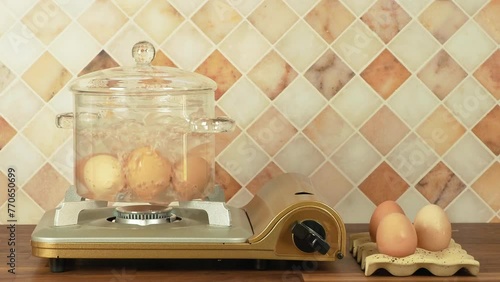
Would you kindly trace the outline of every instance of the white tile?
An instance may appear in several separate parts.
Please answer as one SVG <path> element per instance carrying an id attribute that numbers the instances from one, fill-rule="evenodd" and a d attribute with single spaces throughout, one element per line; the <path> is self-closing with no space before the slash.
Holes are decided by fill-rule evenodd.
<path id="1" fill-rule="evenodd" d="M 456 4 L 462 8 L 465 12 L 471 16 L 474 14 L 482 7 L 487 3 L 490 1 L 488 0 L 473 0 L 475 1 L 467 0 L 454 0 Z"/>
<path id="2" fill-rule="evenodd" d="M 378 35 L 368 28 L 365 24 L 358 20 L 347 29 L 333 44 L 333 48 L 340 57 L 354 70 L 358 72 L 362 71 L 370 61 L 374 59 L 376 54 L 383 48 L 383 44 L 378 37 Z"/>
<path id="3" fill-rule="evenodd" d="M 9 167 L 14 167 L 17 172 L 17 184 L 22 187 L 45 162 L 45 158 L 38 151 L 33 144 L 30 143 L 25 137 L 18 133 L 0 152 L 0 170 L 5 173 Z"/>
<path id="4" fill-rule="evenodd" d="M 344 5 L 348 7 L 353 11 L 355 15 L 360 16 L 362 16 L 366 10 L 367 10 L 376 2 L 372 0 L 340 0 Z"/>
<path id="5" fill-rule="evenodd" d="M 245 185 L 254 178 L 257 173 L 269 162 L 269 158 L 262 149 L 245 134 L 240 134 L 217 158 L 217 160 L 224 168 L 230 174 L 241 184 Z"/>
<path id="6" fill-rule="evenodd" d="M 34 201 L 21 189 L 16 194 L 16 218 L 18 223 L 27 224 L 38 224 L 40 220 L 44 213 L 44 210 Z M 0 215 L 0 221 L 7 222 L 7 212 L 2 212 Z M 3 208 L 2 211 L 4 211 L 7 209 Z"/>
<path id="7" fill-rule="evenodd" d="M 192 0 L 188 1 L 182 0 L 168 0 L 172 5 L 173 6 L 186 17 L 190 17 L 193 13 L 203 6 L 203 4 L 207 1 L 203 0 Z"/>
<path id="8" fill-rule="evenodd" d="M 1 36 L 16 22 L 16 18 L 12 15 L 8 8 L 1 2 L 0 3 L 0 36 Z"/>
<path id="9" fill-rule="evenodd" d="M 309 83 L 305 78 L 299 77 L 292 82 L 274 101 L 275 105 L 289 121 L 293 123 L 298 128 L 302 128 L 325 106 L 326 101 L 316 88 Z"/>
<path id="10" fill-rule="evenodd" d="M 82 14 L 95 0 L 80 0 L 76 1 L 68 0 L 54 0 L 62 10 L 69 14 L 72 18 L 76 18 Z"/>
<path id="11" fill-rule="evenodd" d="M 74 94 L 70 91 L 69 87 L 71 86 L 71 82 L 68 84 L 55 95 L 48 103 L 51 107 L 56 113 L 56 114 L 60 114 L 68 112 L 73 112 L 74 110 Z"/>
<path id="12" fill-rule="evenodd" d="M 397 35 L 390 43 L 388 47 L 393 53 L 409 70 L 414 72 L 418 69 L 438 50 L 440 46 L 436 40 L 418 21 L 414 20 Z"/>
<path id="13" fill-rule="evenodd" d="M 265 0 L 226 0 L 231 6 L 242 14 L 242 15 L 247 16 L 262 2 Z"/>
<path id="14" fill-rule="evenodd" d="M 34 63 L 44 50 L 42 43 L 38 40 L 28 27 L 23 24 L 18 22 L 0 38 L 0 61 L 10 69 L 20 75 Z"/>
<path id="15" fill-rule="evenodd" d="M 421 208 L 429 203 L 424 196 L 413 188 L 410 188 L 405 191 L 397 200 L 396 202 L 401 206 L 405 213 L 408 218 L 413 222 L 417 213 Z"/>
<path id="16" fill-rule="evenodd" d="M 251 123 L 255 120 L 270 103 L 269 99 L 254 85 L 247 78 L 243 77 L 236 82 L 217 102 L 223 111 L 236 121 L 236 124 L 242 128 L 246 128 Z M 244 105 L 244 107 L 237 106 L 239 105 Z"/>
<path id="17" fill-rule="evenodd" d="M 185 70 L 194 71 L 213 50 L 213 46 L 208 39 L 201 34 L 198 30 L 193 27 L 191 23 L 186 22 L 162 45 L 162 48 L 175 63 L 180 68 Z"/>
<path id="18" fill-rule="evenodd" d="M 305 15 L 308 12 L 321 0 L 285 0 L 285 1 L 295 12 L 301 16 Z"/>
<path id="19" fill-rule="evenodd" d="M 118 33 L 108 44 L 106 50 L 110 55 L 119 65 L 124 66 L 134 66 L 135 62 L 132 56 L 132 52 L 131 51 L 135 43 L 146 40 L 146 41 L 153 42 L 153 40 L 148 36 L 139 28 L 134 24 L 134 23 L 130 22 L 123 27 L 122 27 Z"/>
<path id="20" fill-rule="evenodd" d="M 56 170 L 62 174 L 70 184 L 74 184 L 74 167 L 75 161 L 74 152 L 73 137 L 71 137 L 54 153 L 50 159 L 50 162 Z"/>
<path id="21" fill-rule="evenodd" d="M 424 8 L 429 5 L 429 3 L 433 1 L 431 0 L 417 0 L 419 1 L 411 0 L 395 0 L 411 15 L 416 16 L 421 13 Z"/>
<path id="22" fill-rule="evenodd" d="M 96 40 L 76 22 L 73 22 L 54 40 L 49 48 L 49 50 L 60 63 L 72 73 L 75 75 L 79 73 L 99 52 L 101 48 Z"/>
<path id="23" fill-rule="evenodd" d="M 335 210 L 339 213 L 344 223 L 369 223 L 372 214 L 376 207 L 364 194 L 357 189 L 354 189 L 348 196 L 343 199 L 340 203 L 335 206 Z"/>
<path id="24" fill-rule="evenodd" d="M 468 133 L 454 145 L 446 154 L 443 158 L 446 163 L 455 173 L 458 176 L 468 184 L 472 183 L 473 180 L 479 176 L 482 171 L 494 160 L 494 156 L 486 149 L 480 140 L 470 133 Z"/>
<path id="25" fill-rule="evenodd" d="M 448 216 L 449 220 L 453 223 L 467 223 L 488 222 L 489 220 L 494 214 L 491 210 L 486 203 L 485 203 L 474 193 L 470 189 L 466 190 L 453 201 L 445 210 L 445 211 Z"/>
<path id="26" fill-rule="evenodd" d="M 472 77 L 467 77 L 461 84 L 450 93 L 445 101 L 446 106 L 452 111 L 453 115 L 459 119 L 461 123 L 465 125 L 469 128 L 471 128 L 488 112 L 489 112 L 496 103 L 492 96 L 477 82 Z"/>
<path id="27" fill-rule="evenodd" d="M 275 47 L 283 56 L 297 71 L 301 72 L 305 70 L 314 63 L 317 58 L 322 54 L 327 47 L 326 43 L 322 39 L 308 24 L 301 20 L 295 25 L 276 43 Z"/>
<path id="28" fill-rule="evenodd" d="M 252 26 L 246 22 L 242 22 L 231 34 L 229 34 L 219 46 L 220 51 L 242 72 L 247 72 L 267 53 L 271 46 L 269 44 L 259 31 L 258 31 Z"/>
<path id="29" fill-rule="evenodd" d="M 392 152 L 388 155 L 387 160 L 397 173 L 401 176 L 411 185 L 419 181 L 425 174 L 428 171 L 434 166 L 437 160 L 437 157 L 431 148 L 421 140 L 418 136 L 413 133 L 406 137 L 403 141 L 394 148 Z"/>
<path id="30" fill-rule="evenodd" d="M 376 165 L 380 162 L 381 158 L 380 156 L 359 134 L 355 134 L 340 147 L 337 152 L 334 153 L 331 158 L 332 162 L 342 171 L 346 174 L 353 183 L 360 183 Z"/>
<path id="31" fill-rule="evenodd" d="M 497 44 L 489 38 L 487 34 L 483 30 L 475 21 L 468 21 L 446 42 L 445 47 L 449 54 L 461 65 L 468 71 L 471 72 L 481 63 L 497 48 Z"/>
<path id="32" fill-rule="evenodd" d="M 12 12 L 18 17 L 20 18 L 26 13 L 36 4 L 37 0 L 25 0 L 21 1 L 17 0 L 3 0 L 2 3 Z"/>
<path id="33" fill-rule="evenodd" d="M 357 76 L 356 76 L 332 99 L 331 104 L 344 118 L 357 128 L 361 126 L 366 120 L 379 107 L 382 102 L 379 95 L 376 94 L 373 90 L 364 80 Z"/>
<path id="34" fill-rule="evenodd" d="M 17 81 L 8 89 L 4 93 L 0 98 L 0 112 L 9 122 L 11 124 L 19 130 L 26 125 L 27 122 L 42 108 L 44 104 L 40 98 L 21 81 Z M 20 101 L 22 101 L 22 107 L 18 106 Z"/>
<path id="35" fill-rule="evenodd" d="M 237 207 L 235 208 L 240 208 L 246 205 L 253 198 L 253 194 L 244 187 L 240 189 L 236 192 L 236 194 L 226 203 L 230 206 Z"/>
<path id="36" fill-rule="evenodd" d="M 391 96 L 388 102 L 391 108 L 407 123 L 412 127 L 416 126 L 419 123 L 436 108 L 440 101 L 420 80 L 413 76 L 412 76 Z"/>
<path id="37" fill-rule="evenodd" d="M 303 135 L 299 134 L 292 139 L 275 157 L 275 162 L 286 172 L 290 172 L 297 173 L 308 176 L 322 163 L 325 159 L 319 150 L 315 148 L 307 138 Z"/>

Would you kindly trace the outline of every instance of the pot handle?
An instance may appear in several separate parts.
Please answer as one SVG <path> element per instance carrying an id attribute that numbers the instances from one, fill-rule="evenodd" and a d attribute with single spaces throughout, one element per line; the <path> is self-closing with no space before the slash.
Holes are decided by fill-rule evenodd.
<path id="1" fill-rule="evenodd" d="M 201 118 L 190 121 L 190 132 L 195 133 L 217 133 L 230 132 L 234 130 L 235 124 L 234 120 L 227 117 L 217 117 L 215 118 Z"/>
<path id="2" fill-rule="evenodd" d="M 74 115 L 72 112 L 67 112 L 69 113 L 58 114 L 56 117 L 55 121 L 56 125 L 58 128 L 62 128 L 69 129 L 73 127 Z"/>

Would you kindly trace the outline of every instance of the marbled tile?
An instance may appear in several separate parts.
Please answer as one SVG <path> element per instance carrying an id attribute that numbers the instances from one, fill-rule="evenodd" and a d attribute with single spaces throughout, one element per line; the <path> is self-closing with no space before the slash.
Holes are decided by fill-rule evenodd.
<path id="1" fill-rule="evenodd" d="M 312 183 L 316 190 L 317 194 L 325 198 L 326 202 L 329 206 L 333 207 L 354 188 L 354 185 L 336 168 L 329 162 L 325 162 L 317 171 L 313 173 L 310 178 Z"/>
<path id="2" fill-rule="evenodd" d="M 434 0 L 422 0 L 418 1 L 410 0 L 398 0 L 398 3 L 410 14 L 414 16 L 416 16 L 421 13 L 421 12 L 425 7 L 429 5 L 429 3 L 433 1 Z"/>
<path id="3" fill-rule="evenodd" d="M 151 63 L 151 65 L 156 66 L 164 66 L 178 68 L 176 64 L 161 50 L 156 50 L 154 59 L 153 60 Z"/>
<path id="4" fill-rule="evenodd" d="M 497 50 L 478 68 L 474 74 L 474 76 L 494 97 L 498 100 L 500 100 L 500 50 Z"/>
<path id="5" fill-rule="evenodd" d="M 61 9 L 58 5 L 51 0 L 43 0 L 38 2 L 23 18 L 22 21 L 33 33 L 36 37 L 46 45 L 49 45 L 52 40 L 59 35 L 62 31 L 70 23 L 70 19 Z"/>
<path id="6" fill-rule="evenodd" d="M 494 214 L 491 210 L 486 203 L 470 190 L 466 189 L 463 193 L 459 195 L 455 201 L 450 204 L 446 210 L 445 210 L 449 218 L 450 222 L 454 223 L 457 222 L 463 223 L 482 222 L 486 222 L 492 218 Z"/>
<path id="7" fill-rule="evenodd" d="M 331 43 L 356 19 L 351 12 L 338 0 L 322 0 L 308 13 L 304 19 L 318 32 L 326 42 Z"/>
<path id="8" fill-rule="evenodd" d="M 127 16 L 131 17 L 135 15 L 148 1 L 149 0 L 119 0 L 121 1 L 116 1 L 116 5 L 124 11 Z"/>
<path id="9" fill-rule="evenodd" d="M 153 41 L 146 33 L 135 24 L 128 22 L 117 32 L 116 36 L 112 37 L 108 44 L 106 45 L 104 49 L 116 62 L 122 66 L 135 66 L 136 64 L 131 52 L 134 45 L 138 42 L 146 40 L 152 43 Z"/>
<path id="10" fill-rule="evenodd" d="M 297 73 L 279 54 L 274 51 L 270 51 L 248 74 L 248 77 L 272 100 L 273 100 L 297 77 Z"/>
<path id="11" fill-rule="evenodd" d="M 382 162 L 359 186 L 360 190 L 376 205 L 378 205 L 383 202 L 387 200 L 391 200 L 395 201 L 408 189 L 409 185 L 400 177 L 396 171 L 389 166 L 386 162 Z"/>
<path id="12" fill-rule="evenodd" d="M 458 178 L 456 174 L 452 171 L 443 163 L 439 162 L 434 168 L 425 175 L 415 186 L 415 187 L 430 203 L 435 204 L 444 209 L 466 188 L 466 185 Z"/>
<path id="13" fill-rule="evenodd" d="M 342 3 L 352 11 L 353 11 L 355 15 L 360 17 L 372 4 L 373 6 L 374 1 L 372 0 L 358 0 L 354 1 L 350 0 L 340 0 Z"/>
<path id="14" fill-rule="evenodd" d="M 394 56 L 391 52 L 386 49 L 370 63 L 370 65 L 361 73 L 361 77 L 384 99 L 389 98 L 397 88 L 398 88 L 410 77 L 410 73 Z"/>
<path id="15" fill-rule="evenodd" d="M 0 150 L 14 137 L 17 133 L 17 132 L 0 114 Z"/>
<path id="16" fill-rule="evenodd" d="M 45 52 L 23 75 L 22 78 L 44 101 L 48 102 L 72 77 L 68 70 L 63 67 L 49 52 Z M 40 79 L 41 76 L 45 79 Z"/>
<path id="17" fill-rule="evenodd" d="M 500 45 L 500 20 L 497 18 L 500 13 L 500 0 L 491 0 L 474 18 L 489 35 Z"/>
<path id="18" fill-rule="evenodd" d="M 253 179 L 251 182 L 246 185 L 246 187 L 253 195 L 257 194 L 260 189 L 269 181 L 273 178 L 284 173 L 282 169 L 277 166 L 272 160 L 271 162 L 264 167 Z"/>
<path id="19" fill-rule="evenodd" d="M 311 143 L 305 136 L 299 133 L 286 144 L 281 151 L 276 154 L 274 161 L 286 172 L 292 172 L 301 174 L 306 176 L 310 176 L 312 172 L 316 170 L 325 159 L 319 150 L 314 146 Z"/>
<path id="20" fill-rule="evenodd" d="M 26 123 L 42 108 L 44 104 L 41 98 L 30 89 L 22 82 L 19 80 L 14 82 L 7 92 L 0 96 L 0 112 L 15 128 L 20 129 L 25 126 Z M 22 107 L 18 107 L 20 100 L 23 104 Z"/>
<path id="21" fill-rule="evenodd" d="M 188 1 L 182 0 L 169 0 L 169 3 L 172 5 L 187 18 L 193 14 L 195 12 L 202 7 L 205 0 L 192 0 Z"/>
<path id="22" fill-rule="evenodd" d="M 226 132 L 218 134 L 215 134 L 215 154 L 216 156 L 220 154 L 223 150 L 237 138 L 242 132 L 241 128 L 239 126 L 235 126 L 234 130 L 230 132 Z M 227 116 L 227 114 L 222 111 L 219 107 L 216 107 L 216 108 L 215 112 L 216 116 Z"/>
<path id="23" fill-rule="evenodd" d="M 4 173 L 0 171 L 0 183 L 1 187 L 8 187 L 8 181 L 7 177 Z M 5 202 L 7 199 L 7 193 L 0 193 L 0 206 L 2 206 Z M 16 188 L 16 192 L 18 189 L 20 188 Z"/>
<path id="24" fill-rule="evenodd" d="M 473 1 L 467 0 L 455 0 L 455 3 L 462 8 L 465 12 L 471 16 L 474 14 L 482 7 L 488 2 L 491 0 L 477 0 Z"/>
<path id="25" fill-rule="evenodd" d="M 375 205 L 362 192 L 357 189 L 353 189 L 345 198 L 334 207 L 335 209 L 340 215 L 343 221 L 347 223 L 365 223 L 369 222 L 371 216 L 375 208 Z"/>
<path id="26" fill-rule="evenodd" d="M 19 189 L 16 195 L 16 206 L 24 207 L 26 208 L 18 209 L 16 211 L 16 217 L 18 223 L 22 222 L 24 224 L 38 224 L 41 218 L 45 211 L 25 193 L 23 189 Z M 0 222 L 6 223 L 8 218 L 7 217 L 7 212 L 5 212 L 0 214 Z"/>
<path id="27" fill-rule="evenodd" d="M 416 130 L 422 139 L 441 156 L 464 134 L 466 130 L 448 110 L 444 106 L 439 106 Z"/>
<path id="28" fill-rule="evenodd" d="M 360 19 L 371 28 L 386 44 L 406 26 L 410 22 L 411 18 L 398 4 L 395 0 L 378 0 Z"/>
<path id="29" fill-rule="evenodd" d="M 78 21 L 90 34 L 102 44 L 104 44 L 121 29 L 127 20 L 127 17 L 115 6 L 114 2 L 100 0 L 95 2 L 79 17 Z"/>
<path id="30" fill-rule="evenodd" d="M 304 128 L 303 133 L 326 155 L 330 155 L 334 151 L 353 134 L 354 131 L 350 125 L 334 110 L 329 106 L 322 111 Z"/>
<path id="31" fill-rule="evenodd" d="M 335 53 L 330 50 L 327 50 L 307 71 L 303 76 L 306 78 L 319 90 L 328 101 L 345 86 L 354 75 L 354 73 Z"/>
<path id="32" fill-rule="evenodd" d="M 297 132 L 297 130 L 275 107 L 271 106 L 247 129 L 248 134 L 271 156 L 274 156 Z"/>
<path id="33" fill-rule="evenodd" d="M 72 135 L 67 141 L 63 143 L 60 147 L 51 157 L 49 161 L 52 166 L 65 177 L 65 178 L 72 186 L 74 183 L 74 169 L 75 163 L 74 144 L 74 140 Z"/>
<path id="34" fill-rule="evenodd" d="M 194 71 L 205 75 L 212 79 L 217 83 L 218 87 L 215 93 L 215 99 L 218 100 L 237 80 L 241 77 L 241 73 L 217 50 L 216 50 Z"/>
<path id="35" fill-rule="evenodd" d="M 494 162 L 471 186 L 488 205 L 497 213 L 500 209 L 500 190 L 498 189 L 500 181 L 500 162 Z"/>
<path id="36" fill-rule="evenodd" d="M 39 206 L 46 210 L 53 208 L 63 200 L 65 193 L 69 186 L 68 181 L 63 177 L 49 164 L 45 164 L 26 184 L 23 189 Z"/>
<path id="37" fill-rule="evenodd" d="M 411 187 L 405 191 L 405 193 L 398 198 L 397 203 L 403 208 L 406 215 L 409 219 L 413 222 L 417 214 L 421 208 L 429 204 L 428 200 L 413 187 Z"/>
<path id="38" fill-rule="evenodd" d="M 420 14 L 419 19 L 425 28 L 431 32 L 436 39 L 442 43 L 446 42 L 467 20 L 469 18 L 450 0 L 444 0 L 440 1 L 435 1 Z"/>
<path id="39" fill-rule="evenodd" d="M 166 1 L 157 0 L 153 0 L 148 2 L 144 8 L 135 16 L 135 22 L 152 38 L 159 44 L 165 40 L 184 20 L 184 18 L 171 4 Z"/>
<path id="40" fill-rule="evenodd" d="M 458 85 L 468 74 L 449 56 L 450 55 L 443 50 L 438 53 L 418 72 L 418 76 L 437 97 L 442 100 L 448 95 L 450 91 Z"/>
<path id="41" fill-rule="evenodd" d="M 409 129 L 388 107 L 384 106 L 376 112 L 363 126 L 360 130 L 361 134 L 383 155 L 386 155 L 396 144 L 400 142 L 409 131 Z"/>
<path id="42" fill-rule="evenodd" d="M 235 9 L 241 13 L 242 15 L 247 16 L 257 8 L 264 0 L 247 0 L 243 1 L 229 1 L 229 2 L 234 8 Z M 180 1 L 185 1 L 183 0 L 177 0 Z"/>
<path id="43" fill-rule="evenodd" d="M 0 95 L 2 95 L 2 93 L 10 84 L 15 78 L 15 76 L 10 69 L 1 63 L 0 64 Z"/>
<path id="44" fill-rule="evenodd" d="M 232 7 L 228 1 L 214 0 L 216 1 L 208 1 L 193 15 L 192 20 L 214 43 L 218 43 L 232 30 L 239 24 L 242 18 L 238 12 Z"/>
<path id="45" fill-rule="evenodd" d="M 15 17 L 11 14 L 9 10 L 3 3 L 4 2 L 0 2 L 0 37 L 13 25 L 15 21 Z"/>
<path id="46" fill-rule="evenodd" d="M 493 217 L 490 221 L 487 222 L 490 223 L 500 223 L 500 217 L 498 216 Z"/>
<path id="47" fill-rule="evenodd" d="M 320 0 L 284 0 L 293 10 L 301 16 L 302 16 L 312 9 Z"/>
<path id="48" fill-rule="evenodd" d="M 297 15 L 281 0 L 266 0 L 258 7 L 253 12 L 248 18 L 251 24 L 257 28 L 271 43 L 275 43 L 298 19 Z"/>
<path id="49" fill-rule="evenodd" d="M 497 105 L 474 127 L 472 131 L 497 157 L 500 153 L 500 106 Z"/>
<path id="50" fill-rule="evenodd" d="M 219 184 L 223 190 L 226 202 L 230 199 L 240 190 L 242 186 L 223 168 L 217 163 L 215 165 L 215 183 Z"/>
<path id="51" fill-rule="evenodd" d="M 82 69 L 78 75 L 79 76 L 96 71 L 110 68 L 117 67 L 120 65 L 111 57 L 109 55 L 105 50 L 101 50 L 88 64 L 87 66 Z"/>

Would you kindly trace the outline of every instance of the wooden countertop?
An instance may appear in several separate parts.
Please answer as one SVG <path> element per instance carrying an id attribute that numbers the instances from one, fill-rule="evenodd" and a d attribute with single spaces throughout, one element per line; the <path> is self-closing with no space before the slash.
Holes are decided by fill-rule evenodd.
<path id="1" fill-rule="evenodd" d="M 373 281 L 500 281 L 500 224 L 491 223 L 489 224 L 453 224 L 453 238 L 471 255 L 481 263 L 479 276 L 471 276 L 466 271 L 462 271 L 451 277 L 436 277 L 423 270 L 410 277 L 393 277 L 385 271 L 379 271 L 373 276 L 365 277 L 362 271 L 349 252 L 343 260 L 330 263 L 302 262 L 287 263 L 283 262 L 269 262 L 267 270 L 254 270 L 254 261 L 248 260 L 218 261 L 214 260 L 77 260 L 71 271 L 60 273 L 51 273 L 48 264 L 48 260 L 31 256 L 30 235 L 35 226 L 29 225 L 16 225 L 16 274 L 8 274 L 8 241 L 9 231 L 5 225 L 0 226 L 0 281 L 58 281 L 101 281 L 114 282 L 137 281 L 270 281 L 292 282 Z M 367 231 L 367 225 L 346 225 L 348 233 Z"/>

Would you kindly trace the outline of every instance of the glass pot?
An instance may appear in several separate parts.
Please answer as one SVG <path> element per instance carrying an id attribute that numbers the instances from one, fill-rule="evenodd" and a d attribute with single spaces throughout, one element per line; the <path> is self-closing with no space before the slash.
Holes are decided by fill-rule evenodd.
<path id="1" fill-rule="evenodd" d="M 214 93 L 217 83 L 204 76 L 174 68 L 151 66 L 155 51 L 153 45 L 148 42 L 139 42 L 133 46 L 132 54 L 136 62 L 136 67 L 120 67 L 103 70 L 84 75 L 75 80 L 71 87 L 75 98 L 75 112 L 57 115 L 56 124 L 60 127 L 67 127 L 72 124 L 75 136 L 75 186 L 80 196 L 90 199 L 118 202 L 136 202 L 165 203 L 203 198 L 211 192 L 214 186 L 214 134 L 230 131 L 234 128 L 234 121 L 225 117 L 214 117 Z"/>

